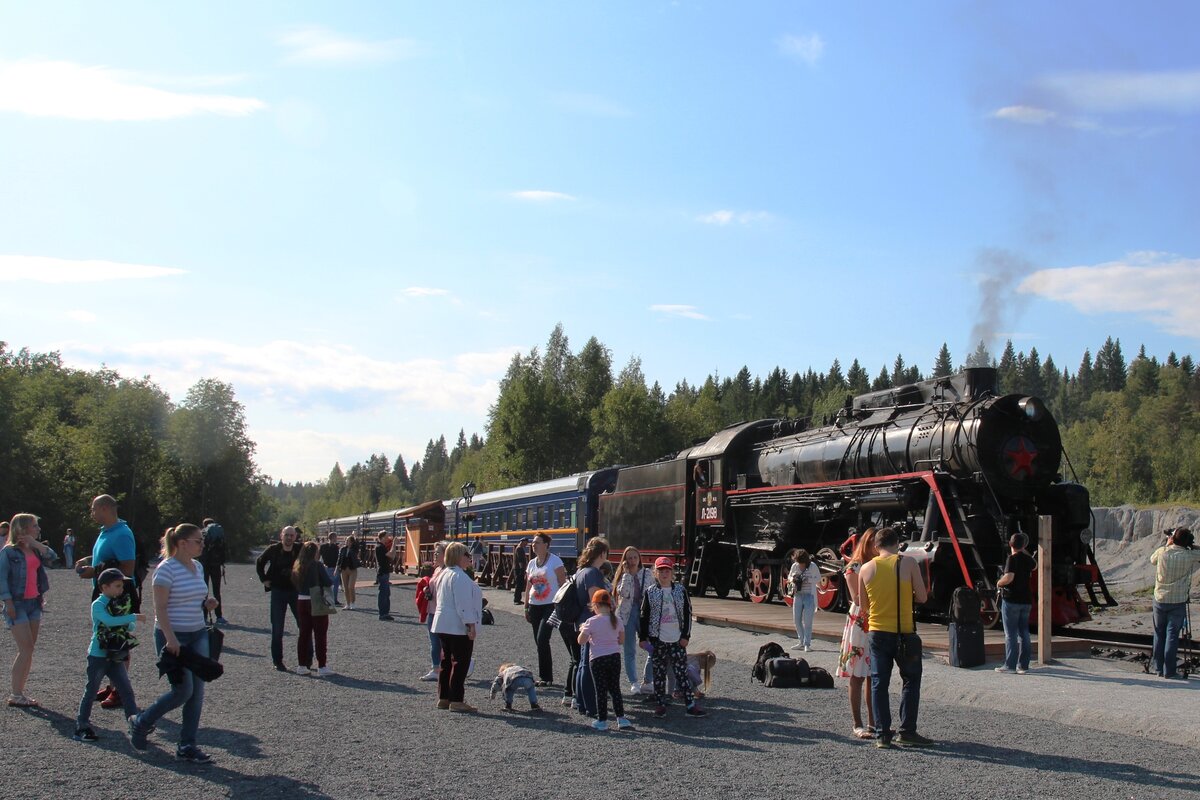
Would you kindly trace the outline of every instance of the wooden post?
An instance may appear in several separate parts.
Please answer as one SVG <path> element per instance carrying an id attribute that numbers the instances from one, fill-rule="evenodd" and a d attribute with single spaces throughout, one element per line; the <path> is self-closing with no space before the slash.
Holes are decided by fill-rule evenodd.
<path id="1" fill-rule="evenodd" d="M 1052 545 L 1053 519 L 1049 516 L 1039 516 L 1038 543 L 1038 609 L 1037 613 L 1038 629 L 1038 661 L 1043 666 L 1052 662 L 1052 620 L 1053 592 L 1051 580 L 1052 566 Z"/>

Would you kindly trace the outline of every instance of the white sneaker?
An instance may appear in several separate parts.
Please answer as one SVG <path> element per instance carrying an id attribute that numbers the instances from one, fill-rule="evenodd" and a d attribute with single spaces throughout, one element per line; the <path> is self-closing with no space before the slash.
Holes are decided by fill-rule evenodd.
<path id="1" fill-rule="evenodd" d="M 469 676 L 473 673 L 474 669 L 475 663 L 474 659 L 472 658 L 469 663 L 467 674 Z"/>
<path id="2" fill-rule="evenodd" d="M 641 685 L 636 682 L 630 684 L 630 694 L 637 695 L 641 693 Z"/>
<path id="3" fill-rule="evenodd" d="M 803 648 L 803 652 L 810 652 L 811 650 L 811 646 L 809 645 L 804 645 Z"/>
<path id="4" fill-rule="evenodd" d="M 431 669 L 429 672 L 422 676 L 419 680 L 421 681 L 430 682 L 437 681 L 439 677 L 439 671 L 435 669 Z"/>
<path id="5" fill-rule="evenodd" d="M 310 668 L 308 673 L 310 677 L 317 677 L 321 674 L 319 668 Z"/>
<path id="6" fill-rule="evenodd" d="M 294 673 L 298 675 L 304 675 L 306 676 L 310 674 L 310 668 L 302 665 L 296 665 L 293 670 Z"/>
<path id="7" fill-rule="evenodd" d="M 802 643 L 798 643 L 789 649 L 793 651 L 800 651 L 805 649 Z"/>
<path id="8" fill-rule="evenodd" d="M 323 676 L 329 676 L 335 674 L 333 670 L 327 666 L 325 667 L 320 667 L 317 671 L 318 675 Z"/>
<path id="9" fill-rule="evenodd" d="M 1011 673 L 1015 670 L 1010 669 L 1006 666 L 1001 666 L 994 668 L 996 672 L 1001 673 Z"/>

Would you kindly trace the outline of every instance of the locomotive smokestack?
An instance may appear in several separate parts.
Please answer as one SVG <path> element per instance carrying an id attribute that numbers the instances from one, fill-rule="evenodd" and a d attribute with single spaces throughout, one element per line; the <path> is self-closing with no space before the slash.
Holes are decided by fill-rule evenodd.
<path id="1" fill-rule="evenodd" d="M 972 367 L 964 370 L 965 384 L 964 400 L 971 400 L 976 399 L 986 394 L 998 394 L 998 370 L 990 367 Z"/>

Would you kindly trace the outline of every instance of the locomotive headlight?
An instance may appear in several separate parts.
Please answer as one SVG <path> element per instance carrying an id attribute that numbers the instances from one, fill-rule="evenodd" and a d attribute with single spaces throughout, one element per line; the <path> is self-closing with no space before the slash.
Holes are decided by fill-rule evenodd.
<path id="1" fill-rule="evenodd" d="M 1045 407 L 1042 401 L 1035 397 L 1030 396 L 1023 398 L 1018 402 L 1018 406 L 1028 419 L 1035 422 L 1040 420 L 1045 415 Z"/>

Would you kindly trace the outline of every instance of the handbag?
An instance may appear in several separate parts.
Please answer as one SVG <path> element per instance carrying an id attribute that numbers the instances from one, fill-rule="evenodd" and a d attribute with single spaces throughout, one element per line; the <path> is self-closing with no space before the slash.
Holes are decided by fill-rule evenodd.
<path id="1" fill-rule="evenodd" d="M 309 593 L 311 604 L 311 612 L 312 616 L 329 616 L 337 613 L 337 609 L 332 596 L 331 587 L 316 585 L 310 588 Z"/>
<path id="2" fill-rule="evenodd" d="M 218 627 L 213 619 L 211 610 L 205 609 L 205 619 L 207 628 L 209 648 L 209 658 L 215 661 L 219 661 L 223 646 L 224 632 Z"/>

